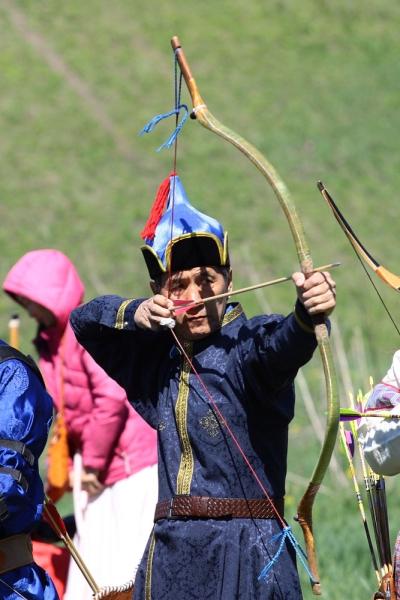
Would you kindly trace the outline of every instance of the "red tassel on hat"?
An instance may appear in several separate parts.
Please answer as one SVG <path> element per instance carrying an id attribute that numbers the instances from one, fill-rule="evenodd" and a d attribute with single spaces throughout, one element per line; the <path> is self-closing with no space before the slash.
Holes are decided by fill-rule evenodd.
<path id="1" fill-rule="evenodd" d="M 154 239 L 156 228 L 162 216 L 166 206 L 169 195 L 170 187 L 170 177 L 178 175 L 173 171 L 160 185 L 147 222 L 144 228 L 140 234 L 143 239 Z"/>

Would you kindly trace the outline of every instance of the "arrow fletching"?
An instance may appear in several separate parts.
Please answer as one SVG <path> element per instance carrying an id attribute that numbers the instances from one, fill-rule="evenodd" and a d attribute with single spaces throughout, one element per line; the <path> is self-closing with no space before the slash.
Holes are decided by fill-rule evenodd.
<path id="1" fill-rule="evenodd" d="M 44 505 L 43 518 L 52 528 L 61 540 L 62 537 L 67 535 L 67 530 L 65 524 L 58 511 L 56 507 L 50 499 L 46 496 Z"/>

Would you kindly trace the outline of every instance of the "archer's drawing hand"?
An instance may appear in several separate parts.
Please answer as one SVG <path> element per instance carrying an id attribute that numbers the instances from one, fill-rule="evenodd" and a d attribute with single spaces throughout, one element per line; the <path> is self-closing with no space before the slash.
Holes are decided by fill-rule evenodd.
<path id="1" fill-rule="evenodd" d="M 161 328 L 170 327 L 169 323 L 174 323 L 174 321 L 171 317 L 171 312 L 168 308 L 173 306 L 173 301 L 160 294 L 156 294 L 155 296 L 141 303 L 135 313 L 134 318 L 135 325 L 140 328 L 145 328 L 157 331 Z"/>
<path id="2" fill-rule="evenodd" d="M 310 315 L 324 313 L 327 317 L 331 314 L 336 304 L 336 284 L 331 277 L 329 272 L 314 272 L 307 280 L 303 273 L 297 272 L 291 276 L 296 286 L 298 297 L 300 301 L 304 306 Z"/>

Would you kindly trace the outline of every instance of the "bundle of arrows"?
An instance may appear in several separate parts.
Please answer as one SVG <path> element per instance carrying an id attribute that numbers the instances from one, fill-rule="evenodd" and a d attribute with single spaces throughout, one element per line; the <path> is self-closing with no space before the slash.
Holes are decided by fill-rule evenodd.
<path id="1" fill-rule="evenodd" d="M 366 462 L 362 446 L 358 436 L 356 419 L 364 417 L 381 417 L 388 418 L 393 416 L 389 413 L 381 411 L 370 411 L 364 412 L 364 397 L 360 391 L 357 396 L 357 410 L 355 406 L 353 394 L 349 393 L 351 409 L 340 409 L 341 418 L 340 427 L 340 441 L 349 465 L 349 472 L 353 483 L 356 496 L 373 566 L 378 584 L 379 591 L 374 595 L 374 599 L 383 598 L 387 600 L 394 600 L 395 596 L 393 576 L 392 553 L 390 539 L 385 480 L 384 476 L 375 474 Z M 370 520 L 372 524 L 374 543 L 371 534 L 356 474 L 354 455 L 355 446 L 357 446 L 368 505 Z M 345 429 L 345 421 L 350 425 L 350 429 Z"/>

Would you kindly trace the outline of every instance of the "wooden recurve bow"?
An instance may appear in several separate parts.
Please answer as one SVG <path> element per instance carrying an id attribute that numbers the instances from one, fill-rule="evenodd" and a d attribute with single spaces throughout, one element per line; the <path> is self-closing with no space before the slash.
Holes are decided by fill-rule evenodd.
<path id="1" fill-rule="evenodd" d="M 300 217 L 294 203 L 286 186 L 275 169 L 263 155 L 253 146 L 243 138 L 219 122 L 210 112 L 200 96 L 195 80 L 192 75 L 178 39 L 174 37 L 171 41 L 172 47 L 191 96 L 193 107 L 192 117 L 197 119 L 201 125 L 225 139 L 247 156 L 262 173 L 272 187 L 284 211 L 289 223 L 295 243 L 302 272 L 307 276 L 313 273 L 313 264 Z M 339 424 L 339 409 L 338 388 L 329 340 L 329 336 L 323 315 L 316 315 L 312 320 L 322 359 L 326 382 L 328 415 L 324 441 L 318 460 L 307 489 L 299 503 L 297 517 L 303 531 L 309 567 L 312 577 L 311 583 L 313 594 L 321 595 L 321 590 L 312 524 L 312 510 L 315 498 L 327 469 L 336 443 Z"/>

